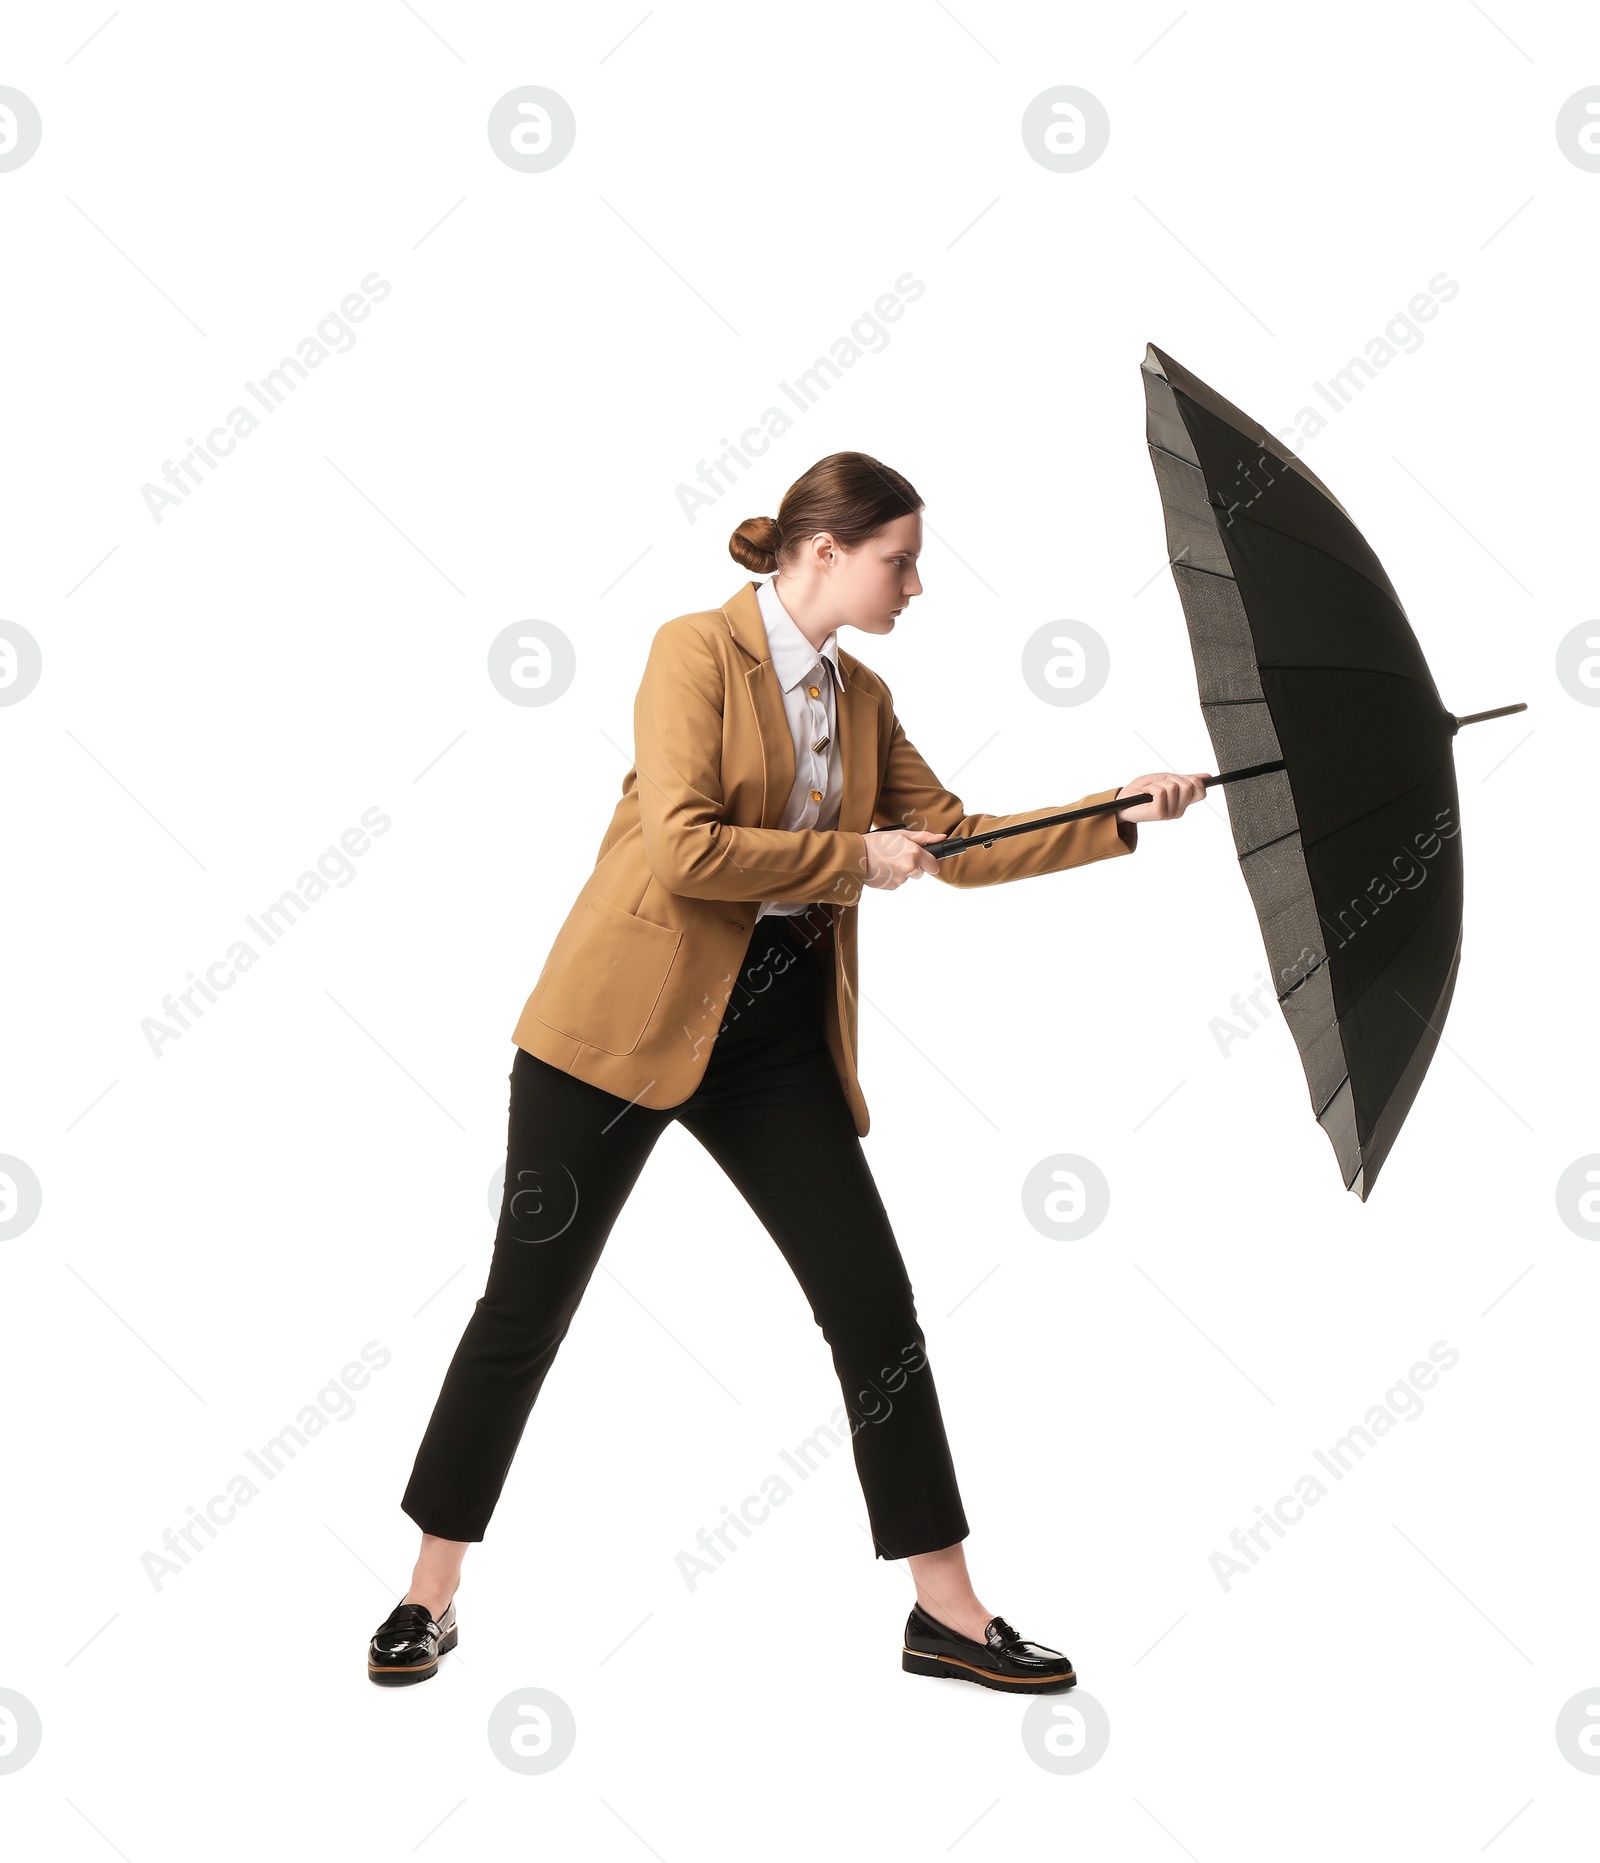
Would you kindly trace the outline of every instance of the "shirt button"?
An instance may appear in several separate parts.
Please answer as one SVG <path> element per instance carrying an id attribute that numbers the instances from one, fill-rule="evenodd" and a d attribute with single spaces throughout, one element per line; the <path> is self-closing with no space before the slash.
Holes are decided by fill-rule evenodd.
<path id="1" fill-rule="evenodd" d="M 814 698 L 820 697 L 820 689 L 815 685 L 808 686 L 809 695 Z"/>
<path id="2" fill-rule="evenodd" d="M 815 802 L 819 802 L 823 799 L 822 792 L 816 789 L 812 789 L 810 793 L 811 800 Z"/>

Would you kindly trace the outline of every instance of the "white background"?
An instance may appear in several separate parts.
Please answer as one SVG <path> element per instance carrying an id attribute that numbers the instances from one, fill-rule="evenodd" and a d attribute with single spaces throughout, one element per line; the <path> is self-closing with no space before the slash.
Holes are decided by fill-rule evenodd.
<path id="1" fill-rule="evenodd" d="M 362 1855 L 808 1856 L 832 1838 L 845 1856 L 1348 1854 L 1558 1856 L 1593 1832 L 1600 1785 L 1557 1750 L 1557 1711 L 1599 1680 L 1591 1425 L 1596 1247 L 1560 1222 L 1555 1182 L 1597 1140 L 1590 1050 L 1595 713 L 1557 683 L 1556 645 L 1593 611 L 1592 324 L 1600 179 L 1562 156 L 1555 113 L 1600 74 L 1600 29 L 1576 7 L 853 7 L 533 8 L 325 5 L 34 10 L 12 18 L 1 76 L 42 113 L 40 152 L 4 176 L 6 616 L 40 641 L 43 679 L 0 723 L 9 887 L 0 1148 L 38 1173 L 42 1215 L 0 1249 L 8 1366 L 1 1680 L 39 1710 L 44 1745 L 0 1786 L 18 1857 Z M 617 1227 L 459 1593 L 462 1645 L 421 1688 L 372 1689 L 364 1642 L 407 1586 L 417 1535 L 397 1505 L 426 1416 L 488 1266 L 515 1020 L 602 835 L 631 755 L 632 699 L 654 629 L 741 586 L 725 538 L 826 452 L 859 447 L 898 467 L 926 498 L 925 590 L 888 640 L 844 639 L 889 682 L 907 733 L 972 810 L 1059 805 L 1148 769 L 1212 767 L 1143 432 L 1147 340 L 1277 428 L 1443 270 L 1460 293 L 1303 451 L 1384 560 L 1453 711 L 1527 699 L 1531 710 L 1457 741 L 1468 893 L 1463 968 L 1441 1051 L 1369 1204 L 1345 1194 L 1280 1018 L 1221 1053 L 1210 1025 L 1266 966 L 1220 802 L 1143 833 L 1135 858 L 978 892 L 923 883 L 863 901 L 861 1058 L 870 1158 L 912 1273 L 966 1502 L 978 1595 L 1027 1635 L 1067 1650 L 1112 1727 L 1106 1757 L 1071 1777 L 1034 1763 L 1015 1698 L 904 1676 L 897 1663 L 910 1577 L 873 1557 L 855 1473 L 841 1452 L 691 1591 L 674 1562 L 840 1402 L 826 1348 L 774 1244 L 688 1135 L 669 1129 Z M 926 293 L 735 490 L 690 524 L 674 492 L 908 270 Z M 337 888 L 157 1060 L 140 1026 L 372 806 L 393 822 Z M 393 291 L 249 441 L 157 524 L 141 492 L 374 270 Z M 1426 1403 L 1226 1591 L 1210 1562 L 1441 1339 L 1460 1353 Z M 374 1339 L 393 1355 L 355 1404 L 159 1588 L 141 1564 Z M 1109 1218 L 1080 1241 L 1046 1239 L 1022 1214 L 1026 1172 L 1060 1151 L 1092 1157 L 1112 1185 Z M 577 116 L 573 154 L 539 175 L 496 160 L 485 130 L 495 100 L 527 83 L 557 90 Z M 557 1693 L 577 1717 L 572 1757 L 537 1778 L 504 1768 L 485 1739 L 493 1705 L 524 1686 Z M 1059 83 L 1087 88 L 1110 112 L 1107 153 L 1073 175 L 1031 160 L 1019 130 L 1028 101 Z M 536 617 L 574 641 L 578 677 L 549 708 L 510 705 L 485 674 L 493 636 Z M 1021 679 L 1022 642 L 1060 618 L 1100 630 L 1113 671 L 1091 704 L 1049 707 Z"/>

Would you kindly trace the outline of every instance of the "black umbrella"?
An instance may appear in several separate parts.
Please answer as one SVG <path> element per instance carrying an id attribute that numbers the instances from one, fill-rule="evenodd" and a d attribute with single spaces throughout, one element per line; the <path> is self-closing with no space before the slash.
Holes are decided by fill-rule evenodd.
<path id="1" fill-rule="evenodd" d="M 1203 714 L 1218 758 L 1244 763 L 1282 758 L 1287 768 L 1228 795 L 1235 846 L 1259 919 L 1281 1007 L 1299 1048 L 1314 1111 L 1333 1144 L 1347 1189 L 1369 1195 L 1435 1051 L 1457 978 L 1462 933 L 1462 858 L 1452 740 L 1460 724 L 1524 708 L 1518 705 L 1460 720 L 1443 706 L 1401 603 L 1377 558 L 1331 491 L 1262 427 L 1151 345 L 1143 364 L 1149 449 L 1162 499 L 1170 558 L 1190 636 Z"/>
<path id="2" fill-rule="evenodd" d="M 1459 725 L 1526 709 L 1520 704 L 1458 718 L 1444 708 L 1402 606 L 1379 562 L 1331 491 L 1262 427 L 1152 345 L 1143 364 L 1149 449 L 1162 500 L 1171 563 L 1189 632 L 1205 724 L 1224 772 L 1206 784 L 1226 784 L 1234 842 L 1261 926 L 1279 1003 L 1300 1052 L 1315 1114 L 1333 1144 L 1346 1187 L 1366 1198 L 1414 1099 L 1441 1035 L 1460 963 L 1463 873 L 1452 739 Z M 929 847 L 936 859 L 1015 833 L 1126 806 L 1127 798 Z"/>

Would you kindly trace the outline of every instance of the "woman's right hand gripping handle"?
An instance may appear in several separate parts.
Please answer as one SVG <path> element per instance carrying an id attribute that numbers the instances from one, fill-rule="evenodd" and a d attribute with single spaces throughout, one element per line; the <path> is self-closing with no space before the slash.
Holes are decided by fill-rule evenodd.
<path id="1" fill-rule="evenodd" d="M 895 828 L 866 833 L 863 837 L 867 852 L 867 885 L 886 890 L 892 890 L 923 873 L 937 873 L 937 863 L 933 856 L 924 851 L 927 844 L 941 842 L 948 838 L 944 833 Z"/>

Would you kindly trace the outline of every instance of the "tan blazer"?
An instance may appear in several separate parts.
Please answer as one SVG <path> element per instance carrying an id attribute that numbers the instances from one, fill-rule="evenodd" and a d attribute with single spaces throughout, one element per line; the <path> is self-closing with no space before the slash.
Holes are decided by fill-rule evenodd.
<path id="1" fill-rule="evenodd" d="M 512 1035 L 522 1049 L 612 1094 L 658 1110 L 686 1101 L 702 1077 L 762 900 L 812 899 L 827 905 L 810 916 L 827 922 L 822 952 L 832 969 L 825 1024 L 827 1043 L 860 1135 L 869 1132 L 869 1113 L 857 1079 L 857 906 L 866 873 L 865 831 L 895 824 L 966 836 L 1077 805 L 1052 802 L 1012 815 L 968 814 L 906 738 L 883 680 L 842 648 L 838 721 L 842 792 L 838 830 L 777 829 L 795 774 L 794 748 L 753 582 L 746 582 L 721 608 L 679 616 L 656 631 L 634 706 L 635 759 L 591 872 L 560 930 Z M 939 863 L 938 878 L 954 886 L 986 885 L 1051 872 L 1132 851 L 1137 829 L 1110 814 L 973 848 Z M 1114 788 L 1080 800 L 1108 800 Z"/>

